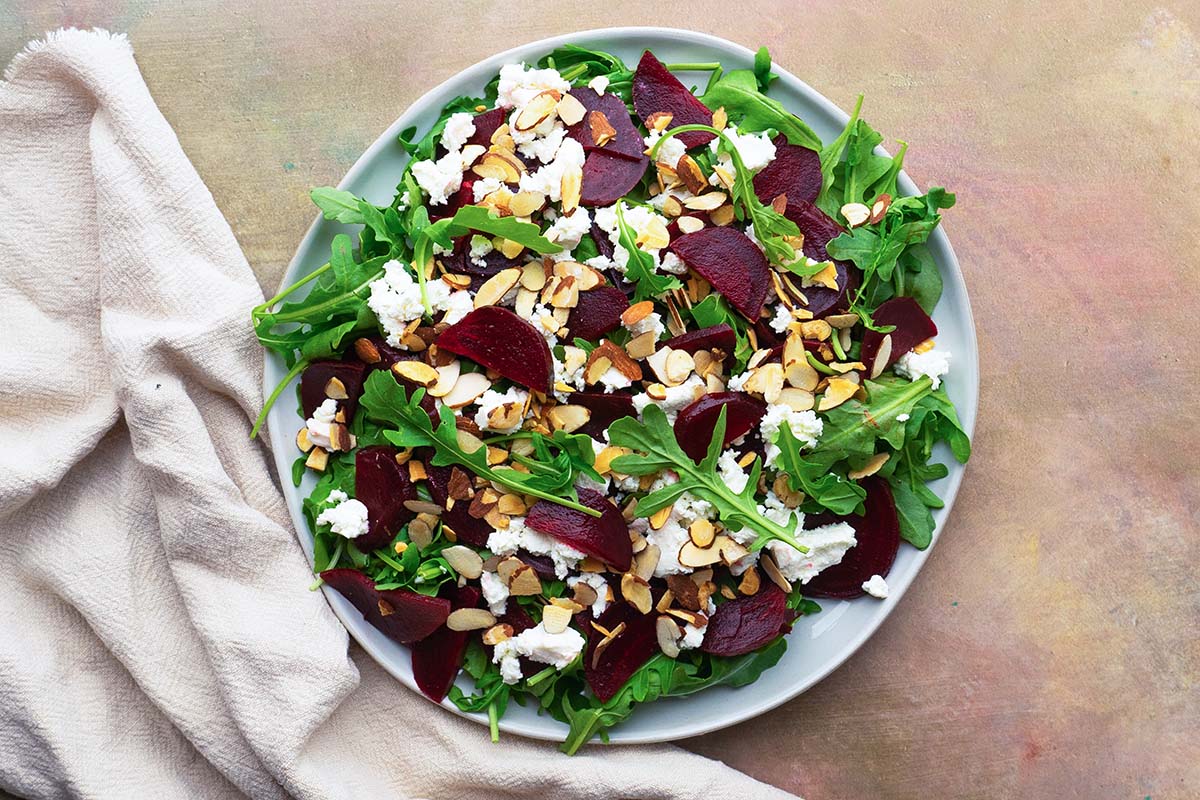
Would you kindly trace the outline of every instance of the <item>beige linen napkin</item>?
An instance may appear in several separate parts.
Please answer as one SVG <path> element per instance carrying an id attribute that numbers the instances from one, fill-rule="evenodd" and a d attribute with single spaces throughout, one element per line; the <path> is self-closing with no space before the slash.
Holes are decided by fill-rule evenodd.
<path id="1" fill-rule="evenodd" d="M 319 594 L 308 590 L 311 577 L 260 444 L 246 437 L 261 400 L 261 354 L 248 325 L 248 311 L 262 296 L 228 226 L 151 99 L 123 36 L 70 30 L 53 34 L 13 60 L 0 89 L 0 532 L 0 787 L 27 797 L 168 798 L 530 797 L 781 798 L 789 796 L 716 763 L 669 746 L 589 749 L 569 759 L 550 746 L 510 736 L 493 746 L 483 728 L 436 708 L 392 679 L 357 649 L 348 657 L 348 637 Z"/>

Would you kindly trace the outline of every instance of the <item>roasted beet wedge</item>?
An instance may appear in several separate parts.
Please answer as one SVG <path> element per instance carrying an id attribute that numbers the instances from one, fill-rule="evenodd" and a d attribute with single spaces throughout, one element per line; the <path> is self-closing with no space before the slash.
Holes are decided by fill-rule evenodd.
<path id="1" fill-rule="evenodd" d="M 602 516 L 596 517 L 546 501 L 538 501 L 528 512 L 525 522 L 528 526 L 588 555 L 595 557 L 621 571 L 628 570 L 632 559 L 632 547 L 628 529 L 618 508 L 601 493 L 590 489 L 579 489 L 578 494 L 580 504 L 601 512 Z"/>
<path id="2" fill-rule="evenodd" d="M 469 502 L 459 501 L 441 514 L 441 521 L 454 531 L 458 541 L 478 547 L 486 547 L 488 538 L 494 528 L 484 520 L 471 516 L 468 510 L 470 506 Z M 453 467 L 427 465 L 428 479 L 427 484 L 434 502 L 445 508 L 449 497 L 449 482 Z"/>
<path id="3" fill-rule="evenodd" d="M 473 178 L 464 178 L 458 191 L 449 196 L 446 203 L 436 205 L 431 203 L 428 207 L 430 219 L 434 221 L 450 217 L 457 213 L 461 208 L 474 202 L 473 191 Z"/>
<path id="4" fill-rule="evenodd" d="M 864 595 L 862 584 L 874 575 L 887 576 L 897 555 L 900 539 L 899 522 L 891 488 L 885 479 L 873 476 L 862 480 L 861 484 L 868 493 L 864 502 L 865 513 L 863 517 L 851 517 L 846 520 L 855 528 L 856 545 L 848 550 L 840 563 L 824 570 L 802 587 L 803 594 L 817 597 L 852 598 Z M 827 524 L 829 520 L 818 519 L 809 525 L 815 527 L 816 523 Z"/>
<path id="5" fill-rule="evenodd" d="M 587 152 L 598 150 L 624 156 L 631 160 L 640 161 L 645 159 L 645 147 L 642 137 L 633 123 L 625 105 L 618 95 L 610 93 L 599 95 L 591 88 L 577 87 L 569 92 L 588 112 L 581 121 L 568 128 L 568 135 L 579 142 Z M 592 111 L 601 113 L 617 133 L 602 145 L 597 145 L 593 135 L 590 115 Z"/>
<path id="6" fill-rule="evenodd" d="M 352 569 L 334 569 L 319 573 L 322 579 L 349 600 L 368 622 L 396 642 L 407 644 L 426 638 L 442 627 L 451 609 L 450 601 L 403 590 L 377 590 L 373 582 L 367 575 Z"/>
<path id="7" fill-rule="evenodd" d="M 533 326 L 510 310 L 496 306 L 485 306 L 471 312 L 464 318 L 441 333 L 436 341 L 439 348 L 474 361 L 521 385 L 547 394 L 551 389 L 553 366 L 551 353 L 547 342 Z"/>
<path id="8" fill-rule="evenodd" d="M 604 206 L 611 205 L 631 191 L 641 180 L 650 161 L 644 156 L 639 160 L 633 160 L 622 154 L 598 149 L 588 153 L 583 168 L 583 172 L 580 203 L 585 206 Z"/>
<path id="9" fill-rule="evenodd" d="M 302 410 L 306 418 L 311 417 L 313 413 L 327 398 L 326 387 L 331 379 L 340 380 L 349 399 L 338 401 L 339 408 L 345 411 L 346 422 L 352 421 L 361 394 L 365 373 L 365 365 L 357 361 L 320 360 L 312 363 L 302 373 L 300 389 Z"/>
<path id="10" fill-rule="evenodd" d="M 740 312 L 750 320 L 757 320 L 770 287 L 769 267 L 763 252 L 742 232 L 732 227 L 707 227 L 695 232 L 683 235 L 671 242 L 670 249 L 690 268 L 702 276 Z"/>
<path id="11" fill-rule="evenodd" d="M 723 323 L 718 325 L 692 331 L 688 331 L 672 338 L 666 342 L 666 346 L 693 354 L 700 350 L 720 350 L 727 355 L 732 354 L 736 346 L 736 334 L 730 325 Z"/>
<path id="12" fill-rule="evenodd" d="M 681 448 L 692 458 L 698 462 L 704 458 L 722 408 L 726 409 L 726 429 L 724 439 L 725 445 L 754 429 L 758 425 L 766 411 L 766 405 L 763 401 L 743 392 L 722 392 L 704 395 L 680 411 L 674 424 L 675 436 Z"/>
<path id="13" fill-rule="evenodd" d="M 623 417 L 637 417 L 637 412 L 630 395 L 622 393 L 574 392 L 569 397 L 569 403 L 587 407 L 591 412 L 590 420 L 577 431 L 596 438 L 602 438 L 604 433 L 612 422 Z"/>
<path id="14" fill-rule="evenodd" d="M 570 311 L 567 326 L 571 336 L 591 341 L 597 341 L 603 336 L 621 326 L 621 315 L 629 306 L 629 300 L 623 292 L 613 286 L 603 285 L 591 290 L 579 293 L 577 305 Z"/>
<path id="15" fill-rule="evenodd" d="M 506 120 L 506 109 L 500 108 L 493 108 L 477 115 L 472 119 L 476 130 L 467 140 L 465 144 L 475 144 L 485 147 L 491 146 L 491 138 L 495 132 Z"/>
<path id="16" fill-rule="evenodd" d="M 814 204 L 822 187 L 822 174 L 820 168 L 820 156 L 816 151 L 801 146 L 788 144 L 786 137 L 781 134 L 775 138 L 776 158 L 754 176 L 753 183 L 755 193 L 760 201 L 769 206 L 778 195 L 786 196 L 788 203 L 803 201 Z"/>
<path id="17" fill-rule="evenodd" d="M 712 125 L 712 112 L 681 83 L 652 53 L 646 50 L 639 62 L 632 80 L 632 96 L 635 110 L 644 123 L 654 113 L 663 112 L 672 114 L 671 128 L 691 124 Z M 708 143 L 714 138 L 712 134 L 698 131 L 683 134 L 678 137 L 689 149 Z"/>
<path id="18" fill-rule="evenodd" d="M 413 675 L 421 692 L 435 702 L 440 703 L 447 693 L 459 671 L 470 632 L 455 631 L 442 627 L 429 636 L 411 646 Z M 451 590 L 448 602 L 455 609 L 477 607 L 480 597 L 479 591 L 469 585 Z"/>
<path id="19" fill-rule="evenodd" d="M 886 334 L 871 330 L 865 330 L 862 345 L 860 359 L 868 368 L 868 374 L 876 374 L 892 364 L 919 344 L 937 334 L 937 326 L 915 299 L 908 297 L 896 297 L 881 304 L 874 312 L 873 319 L 879 326 L 895 326 L 894 330 Z M 887 359 L 883 366 L 875 370 L 875 360 L 886 337 L 890 337 Z"/>
<path id="20" fill-rule="evenodd" d="M 356 546 L 363 552 L 370 552 L 390 543 L 395 533 L 415 515 L 403 505 L 406 500 L 416 500 L 418 496 L 415 488 L 408 479 L 407 471 L 396 462 L 397 449 L 387 446 L 372 446 L 359 449 L 355 457 L 355 497 L 367 507 L 369 527 L 368 532 L 355 540 Z"/>
<path id="21" fill-rule="evenodd" d="M 779 636 L 791 622 L 786 603 L 787 595 L 776 585 L 764 582 L 764 586 L 756 595 L 739 597 L 721 604 L 709 621 L 701 648 L 705 652 L 720 656 L 738 656 L 760 648 Z"/>
<path id="22" fill-rule="evenodd" d="M 609 631 L 615 630 L 622 623 L 626 624 L 624 630 L 605 647 L 597 660 L 594 656 L 595 649 L 604 636 L 590 625 L 587 631 L 588 641 L 584 655 L 585 679 L 595 695 L 603 702 L 613 697 L 636 671 L 657 652 L 656 614 L 643 615 L 624 601 L 611 604 L 595 623 Z"/>
<path id="23" fill-rule="evenodd" d="M 796 223 L 804 237 L 802 249 L 805 256 L 818 261 L 831 260 L 826 249 L 827 243 L 844 231 L 839 224 L 810 202 L 803 200 L 792 202 L 790 198 L 785 213 L 786 217 Z M 858 270 L 852 264 L 842 261 L 835 261 L 838 291 L 819 286 L 805 288 L 803 292 L 808 302 L 806 309 L 818 318 L 844 310 L 849 306 L 849 294 L 858 284 Z"/>

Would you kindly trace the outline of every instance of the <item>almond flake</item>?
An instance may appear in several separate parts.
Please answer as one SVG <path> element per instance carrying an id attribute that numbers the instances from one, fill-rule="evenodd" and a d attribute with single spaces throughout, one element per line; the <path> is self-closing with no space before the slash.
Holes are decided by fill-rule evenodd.
<path id="1" fill-rule="evenodd" d="M 621 315 L 622 324 L 628 327 L 632 326 L 644 319 L 654 310 L 653 302 L 649 300 L 645 300 L 634 304 L 628 307 Z"/>
<path id="2" fill-rule="evenodd" d="M 563 172 L 560 189 L 561 201 L 560 205 L 562 214 L 568 215 L 578 207 L 581 198 L 582 174 L 582 169 L 576 165 Z"/>
<path id="3" fill-rule="evenodd" d="M 514 631 L 513 627 L 506 623 L 500 623 L 492 627 L 485 631 L 482 637 L 483 644 L 490 646 L 494 646 L 513 637 Z"/>
<path id="4" fill-rule="evenodd" d="M 846 475 L 853 480 L 858 480 L 873 475 L 886 464 L 890 457 L 890 453 L 878 453 L 866 462 L 862 468 L 855 470 L 850 470 Z"/>
<path id="5" fill-rule="evenodd" d="M 689 539 L 681 546 L 677 560 L 681 565 L 691 568 L 698 568 L 710 566 L 721 561 L 720 550 L 714 546 L 701 548 Z"/>
<path id="6" fill-rule="evenodd" d="M 678 642 L 681 637 L 681 631 L 679 625 L 669 616 L 658 616 L 656 623 L 656 635 L 659 648 L 663 654 L 670 658 L 675 658 L 679 655 L 680 651 Z"/>
<path id="7" fill-rule="evenodd" d="M 484 154 L 479 161 L 472 168 L 472 172 L 480 177 L 497 179 L 505 183 L 518 183 L 522 174 L 526 171 L 523 163 L 515 155 L 493 147 L 490 151 Z"/>
<path id="8" fill-rule="evenodd" d="M 313 447 L 309 453 L 305 463 L 306 467 L 315 471 L 322 472 L 326 469 L 328 458 L 328 452 L 324 449 L 320 447 Z"/>
<path id="9" fill-rule="evenodd" d="M 711 191 L 704 194 L 685 200 L 683 204 L 687 209 L 699 211 L 712 211 L 724 204 L 728 198 L 725 193 L 717 191 Z"/>
<path id="10" fill-rule="evenodd" d="M 358 338 L 354 344 L 355 352 L 358 358 L 365 363 L 370 364 L 377 364 L 381 359 L 381 355 L 377 346 L 367 338 Z"/>
<path id="11" fill-rule="evenodd" d="M 496 624 L 496 617 L 488 610 L 476 608 L 461 608 L 451 612 L 446 620 L 446 625 L 450 630 L 459 631 L 470 631 L 488 628 Z"/>
<path id="12" fill-rule="evenodd" d="M 326 398 L 337 400 L 347 400 L 349 397 L 347 390 L 343 382 L 338 377 L 331 377 L 327 382 L 324 388 L 324 393 Z"/>
<path id="13" fill-rule="evenodd" d="M 557 105 L 557 113 L 560 119 L 568 126 L 572 126 L 582 121 L 585 116 L 587 111 L 581 102 L 569 93 L 562 96 Z"/>
<path id="14" fill-rule="evenodd" d="M 663 215 L 670 218 L 679 217 L 683 211 L 682 203 L 678 199 L 672 195 L 668 195 L 663 202 L 662 211 Z"/>
<path id="15" fill-rule="evenodd" d="M 891 196 L 886 193 L 881 193 L 871 206 L 871 213 L 868 221 L 872 224 L 877 224 L 881 222 L 891 202 Z"/>
<path id="16" fill-rule="evenodd" d="M 558 405 L 551 409 L 548 416 L 552 429 L 556 431 L 560 430 L 569 433 L 573 432 L 587 424 L 591 416 L 591 410 L 583 406 L 582 405 Z"/>
<path id="17" fill-rule="evenodd" d="M 529 191 L 520 191 L 513 196 L 509 203 L 509 208 L 514 216 L 523 217 L 528 217 L 543 207 L 546 201 L 545 195 L 539 192 Z"/>
<path id="18" fill-rule="evenodd" d="M 661 551 L 657 545 L 652 544 L 648 544 L 638 552 L 634 560 L 634 566 L 633 570 L 637 576 L 648 582 L 653 576 L 660 559 Z"/>
<path id="19" fill-rule="evenodd" d="M 622 575 L 621 584 L 621 592 L 624 599 L 642 614 L 649 613 L 653 605 L 651 593 L 648 582 L 632 572 L 628 572 Z"/>
<path id="20" fill-rule="evenodd" d="M 594 588 L 588 584 L 583 582 L 577 582 L 573 588 L 574 592 L 573 597 L 576 602 L 585 607 L 593 605 L 598 598 L 598 594 Z"/>
<path id="21" fill-rule="evenodd" d="M 309 437 L 307 427 L 302 427 L 297 431 L 296 442 L 297 446 L 302 453 L 307 453 L 311 451 L 314 446 Z"/>
<path id="22" fill-rule="evenodd" d="M 522 267 L 520 282 L 522 287 L 528 290 L 535 292 L 541 291 L 545 287 L 547 280 L 547 276 L 545 267 L 540 261 L 531 261 Z"/>
<path id="23" fill-rule="evenodd" d="M 539 126 L 555 112 L 561 98 L 561 93 L 553 89 L 543 91 L 532 98 L 518 113 L 513 123 L 513 129 L 522 132 L 531 131 Z"/>
<path id="24" fill-rule="evenodd" d="M 649 115 L 645 122 L 648 130 L 665 131 L 671 123 L 673 119 L 673 114 L 666 112 L 657 111 Z"/>
<path id="25" fill-rule="evenodd" d="M 744 546 L 732 538 L 725 536 L 719 536 L 714 542 L 714 546 L 716 546 L 720 553 L 721 559 L 726 565 L 731 565 L 748 555 L 750 551 Z"/>
<path id="26" fill-rule="evenodd" d="M 705 227 L 705 223 L 701 219 L 691 216 L 680 216 L 676 222 L 681 232 L 685 234 L 689 233 L 693 233 L 700 230 Z"/>
<path id="27" fill-rule="evenodd" d="M 735 211 L 732 205 L 723 205 L 710 212 L 709 218 L 713 225 L 721 227 L 730 225 L 734 221 L 735 215 Z"/>
<path id="28" fill-rule="evenodd" d="M 695 367 L 694 358 L 685 350 L 671 350 L 664 364 L 666 382 L 671 386 L 677 386 L 685 382 L 692 373 Z"/>
<path id="29" fill-rule="evenodd" d="M 639 360 L 644 359 L 653 354 L 657 343 L 657 334 L 653 331 L 647 331 L 631 339 L 626 345 L 625 349 L 628 356 L 635 360 Z"/>
<path id="30" fill-rule="evenodd" d="M 760 394 L 767 403 L 772 404 L 778 403 L 784 382 L 784 369 L 779 363 L 769 363 L 755 368 L 743 387 L 743 391 Z"/>
<path id="31" fill-rule="evenodd" d="M 804 339 L 820 341 L 825 341 L 829 339 L 832 329 L 828 323 L 820 319 L 816 319 L 811 321 L 799 322 L 799 329 L 801 334 Z"/>
<path id="32" fill-rule="evenodd" d="M 442 399 L 443 403 L 453 409 L 462 408 L 474 402 L 492 386 L 492 382 L 488 380 L 485 374 L 481 372 L 474 372 L 461 374 L 450 391 Z"/>
<path id="33" fill-rule="evenodd" d="M 875 355 L 871 370 L 870 377 L 873 379 L 878 378 L 886 368 L 889 363 L 893 346 L 893 340 L 890 333 L 885 335 L 882 339 Z"/>
<path id="34" fill-rule="evenodd" d="M 554 634 L 562 633 L 568 628 L 573 616 L 571 612 L 565 608 L 555 605 L 548 605 L 543 607 L 542 614 L 542 623 L 547 633 Z"/>
<path id="35" fill-rule="evenodd" d="M 791 584 L 783 574 L 771 554 L 764 551 L 760 557 L 759 564 L 764 572 L 770 580 L 786 593 L 790 593 L 792 588 Z"/>
<path id="36" fill-rule="evenodd" d="M 696 195 L 702 194 L 708 187 L 707 180 L 695 159 L 685 153 L 678 161 L 675 167 L 677 174 L 689 191 Z"/>
<path id="37" fill-rule="evenodd" d="M 649 517 L 649 525 L 654 530 L 660 530 L 666 523 L 673 509 L 673 504 L 661 508 Z"/>
<path id="38" fill-rule="evenodd" d="M 754 595 L 758 592 L 761 583 L 758 571 L 755 566 L 751 566 L 743 573 L 741 582 L 738 587 L 738 592 L 743 595 L 750 596 Z"/>
<path id="39" fill-rule="evenodd" d="M 474 305 L 476 309 L 497 304 L 509 291 L 515 287 L 522 274 L 522 270 L 514 267 L 502 270 L 486 280 L 475 295 Z"/>
<path id="40" fill-rule="evenodd" d="M 917 354 L 922 354 L 930 351 L 934 349 L 935 345 L 934 339 L 930 338 L 920 343 L 913 348 L 913 352 Z"/>
<path id="41" fill-rule="evenodd" d="M 688 531 L 691 541 L 699 548 L 707 548 L 713 543 L 715 536 L 715 530 L 713 524 L 707 519 L 701 518 L 695 520 L 689 527 Z"/>
<path id="42" fill-rule="evenodd" d="M 587 116 L 587 122 L 595 146 L 602 147 L 615 138 L 617 133 L 605 114 L 598 110 L 591 110 Z"/>
<path id="43" fill-rule="evenodd" d="M 512 574 L 509 586 L 510 593 L 514 596 L 531 596 L 540 594 L 542 590 L 541 582 L 536 572 L 530 566 L 522 564 Z"/>
<path id="44" fill-rule="evenodd" d="M 728 120 L 728 116 L 723 105 L 713 112 L 712 117 L 712 127 L 722 131 L 727 126 Z"/>
<path id="45" fill-rule="evenodd" d="M 815 397 L 811 392 L 790 386 L 788 386 L 781 391 L 778 402 L 791 408 L 797 411 L 812 410 L 815 401 Z"/>
<path id="46" fill-rule="evenodd" d="M 853 396 L 858 391 L 859 385 L 853 381 L 840 377 L 830 377 L 825 392 L 818 404 L 818 411 L 827 411 L 840 405 Z"/>
<path id="47" fill-rule="evenodd" d="M 436 368 L 437 378 L 428 388 L 428 393 L 434 397 L 444 397 L 451 392 L 459 378 L 461 370 L 461 362 L 455 360 L 442 367 Z"/>
<path id="48" fill-rule="evenodd" d="M 832 327 L 836 329 L 844 329 L 851 328 L 860 321 L 857 314 L 850 313 L 842 314 L 830 315 L 824 318 L 827 323 Z"/>
<path id="49" fill-rule="evenodd" d="M 871 215 L 871 209 L 862 203 L 847 203 L 841 207 L 840 212 L 850 228 L 855 228 L 867 223 Z"/>
<path id="50" fill-rule="evenodd" d="M 470 548 L 462 545 L 455 545 L 441 551 L 441 555 L 455 572 L 470 580 L 478 579 L 482 572 L 482 560 L 477 552 Z"/>
<path id="51" fill-rule="evenodd" d="M 497 575 L 503 583 L 507 586 L 511 583 L 512 577 L 518 569 L 526 565 L 519 559 L 513 556 L 508 556 L 500 560 L 497 565 L 496 570 Z"/>

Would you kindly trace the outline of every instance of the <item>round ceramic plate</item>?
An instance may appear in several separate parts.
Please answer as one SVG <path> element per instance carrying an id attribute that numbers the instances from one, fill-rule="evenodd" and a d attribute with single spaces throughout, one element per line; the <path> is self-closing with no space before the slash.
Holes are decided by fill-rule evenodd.
<path id="1" fill-rule="evenodd" d="M 888 599 L 821 600 L 822 613 L 800 619 L 788 637 L 788 649 L 781 662 L 750 685 L 740 688 L 717 687 L 687 698 L 660 700 L 641 708 L 609 734 L 611 743 L 638 743 L 665 741 L 702 734 L 754 717 L 795 697 L 835 669 L 861 646 L 898 603 L 929 555 L 904 544 L 887 579 L 892 591 Z M 523 45 L 478 63 L 425 94 L 397 119 L 363 154 L 339 186 L 382 206 L 389 204 L 408 157 L 397 141 L 398 133 L 412 125 L 423 136 L 448 101 L 459 95 L 478 95 L 503 64 L 524 61 L 531 64 L 557 46 L 572 43 L 609 51 L 633 65 L 648 48 L 666 63 L 720 61 L 726 69 L 753 67 L 753 51 L 716 37 L 682 30 L 654 28 L 613 28 L 570 34 Z M 953 369 L 944 381 L 967 432 L 973 432 L 978 397 L 978 358 L 972 317 L 961 273 L 947 237 L 939 227 L 928 242 L 944 281 L 944 293 L 933 317 L 939 328 L 939 345 L 954 354 Z M 312 560 L 312 537 L 301 511 L 302 498 L 310 492 L 314 481 L 310 473 L 298 489 L 288 479 L 295 456 L 294 435 L 299 423 L 293 403 L 278 402 L 269 414 L 269 423 L 276 464 L 286 499 L 304 550 Z M 408 648 L 395 643 L 371 626 L 340 594 L 326 587 L 327 600 L 352 636 L 391 674 L 416 692 Z M 776 65 L 778 77 L 769 93 L 806 121 L 827 142 L 839 134 L 849 115 L 797 78 Z M 354 229 L 318 218 L 302 242 L 282 282 L 288 286 L 327 261 L 332 238 L 339 232 L 356 233 Z M 505 732 L 560 742 L 568 728 L 548 716 L 539 716 L 532 705 L 511 704 L 499 727 Z M 931 486 L 945 501 L 945 507 L 935 512 L 935 543 L 954 501 L 964 471 L 942 444 L 939 458 L 949 466 L 949 475 Z M 287 372 L 280 358 L 268 355 L 264 383 L 268 393 Z M 918 194 L 915 184 L 902 172 L 899 186 L 905 194 Z M 459 686 L 470 692 L 470 678 L 460 677 Z M 483 724 L 488 724 L 485 715 L 465 714 Z M 441 704 L 447 709 L 462 714 L 448 699 Z M 785 64 L 789 54 L 776 53 Z"/>

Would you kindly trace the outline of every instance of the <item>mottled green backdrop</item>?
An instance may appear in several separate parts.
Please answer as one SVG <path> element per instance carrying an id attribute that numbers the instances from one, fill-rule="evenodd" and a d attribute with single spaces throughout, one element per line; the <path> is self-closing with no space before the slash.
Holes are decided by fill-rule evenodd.
<path id="1" fill-rule="evenodd" d="M 336 183 L 362 150 L 417 96 L 458 70 L 502 48 L 573 29 L 629 24 L 687 26 L 773 51 L 777 61 L 844 107 L 865 91 L 867 118 L 881 130 L 910 141 L 909 172 L 919 184 L 942 183 L 960 194 L 946 225 L 963 265 L 980 332 L 982 395 L 975 455 L 945 535 L 890 622 L 845 666 L 805 695 L 741 727 L 683 744 L 815 800 L 879 798 L 1200 798 L 1199 473 L 1197 319 L 1200 301 L 1200 2 L 1039 3 L 909 0 L 902 4 L 741 2 L 468 2 L 451 14 L 444 3 L 230 0 L 180 3 L 0 1 L 0 63 L 48 28 L 97 25 L 130 33 L 146 82 L 229 221 L 265 288 L 273 291 L 313 214 L 305 195 L 311 185 Z"/>

